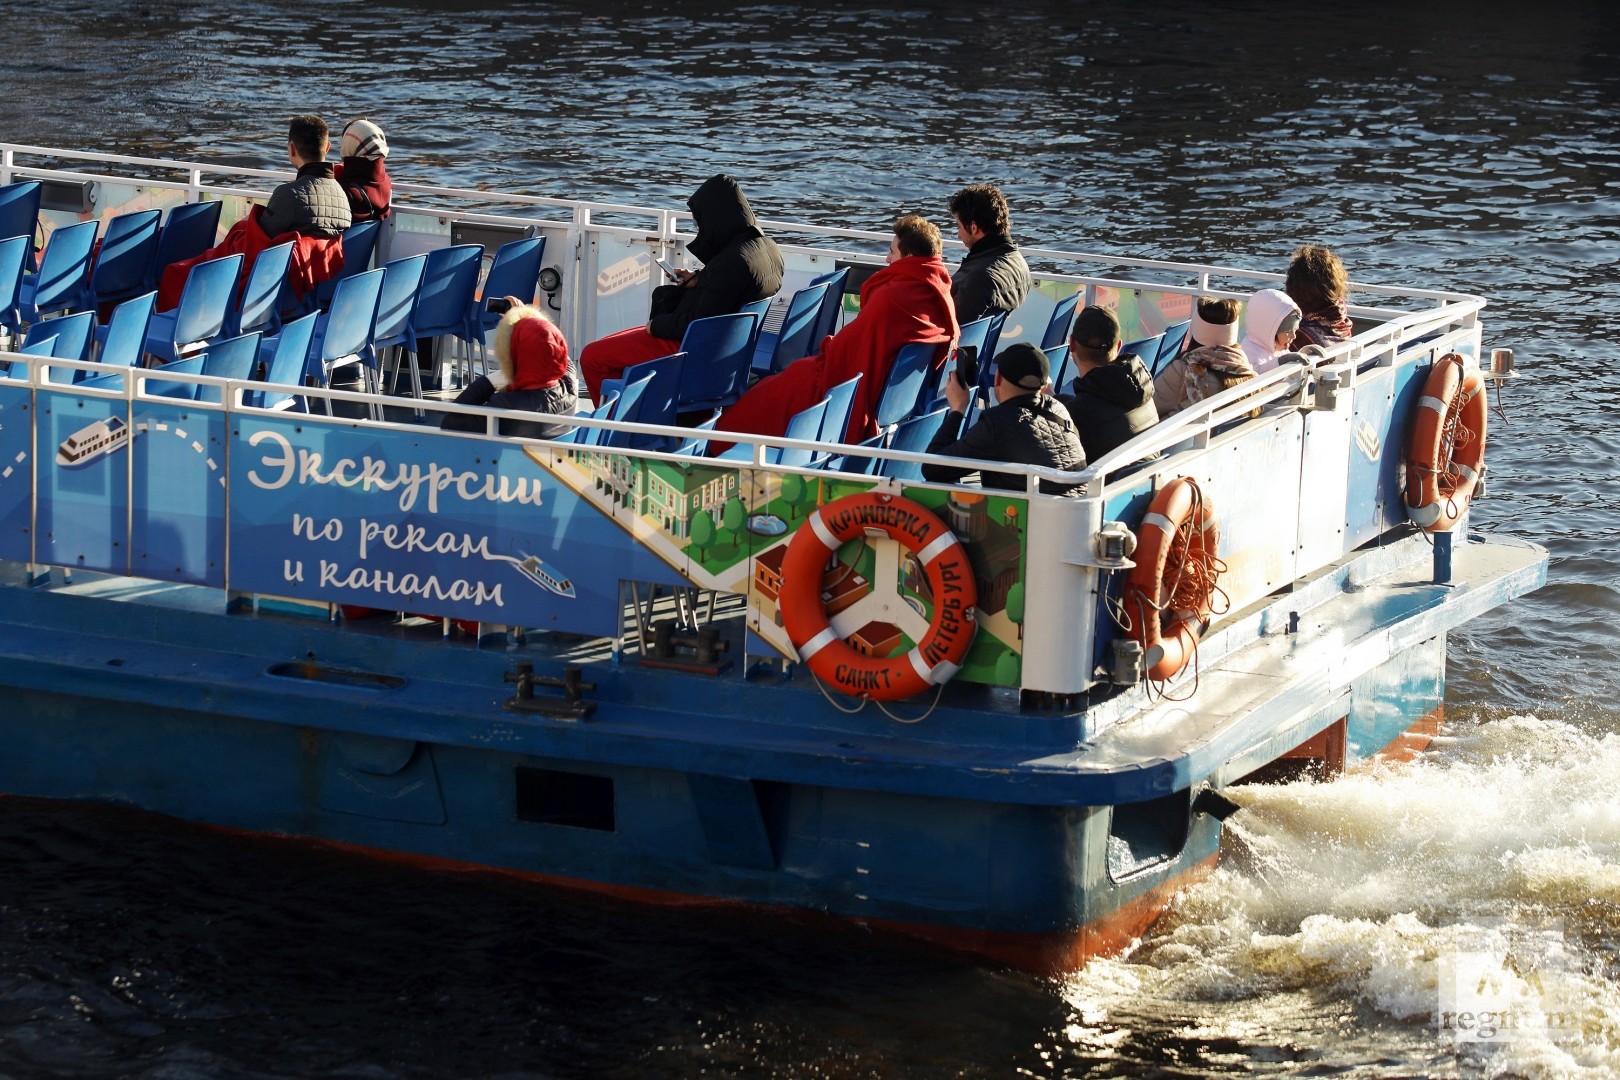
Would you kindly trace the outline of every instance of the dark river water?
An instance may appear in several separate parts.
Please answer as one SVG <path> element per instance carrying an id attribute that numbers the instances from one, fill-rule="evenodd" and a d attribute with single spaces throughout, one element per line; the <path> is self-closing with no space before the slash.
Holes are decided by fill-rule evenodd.
<path id="1" fill-rule="evenodd" d="M 1492 430 L 1489 497 L 1476 505 L 1475 528 L 1537 539 L 1553 552 L 1548 586 L 1452 635 L 1448 739 L 1420 762 L 1320 784 L 1245 790 L 1215 877 L 1191 889 L 1138 950 L 1056 982 L 992 971 L 848 927 L 722 908 L 640 908 L 482 874 L 447 874 L 93 808 L 0 800 L 0 1077 L 321 1077 L 1589 1076 L 1620 1076 L 1620 708 L 1615 704 L 1620 521 L 1615 514 L 1620 225 L 1620 14 L 1610 4 L 958 4 L 487 3 L 467 10 L 448 3 L 12 0 L 0 59 L 0 140 L 279 167 L 288 114 L 371 115 L 387 129 L 396 179 L 678 206 L 701 179 L 721 168 L 740 176 L 761 215 L 877 229 L 913 209 L 944 220 L 947 195 L 968 181 L 1002 184 L 1023 243 L 1280 269 L 1300 241 L 1330 244 L 1360 281 L 1455 288 L 1489 296 L 1486 344 L 1514 348 L 1523 371 Z M 1554 929 L 1564 951 L 1556 989 L 1588 1004 L 1574 1029 L 1455 1049 L 1436 1028 L 1436 958 L 1456 952 L 1462 922 Z"/>

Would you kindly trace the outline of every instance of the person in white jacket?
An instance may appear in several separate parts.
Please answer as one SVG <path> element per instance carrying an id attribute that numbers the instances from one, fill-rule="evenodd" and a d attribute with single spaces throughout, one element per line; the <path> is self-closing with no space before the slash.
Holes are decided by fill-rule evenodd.
<path id="1" fill-rule="evenodd" d="M 1277 367 L 1279 356 L 1289 351 L 1290 344 L 1299 327 L 1302 316 L 1299 306 L 1283 290 L 1263 289 L 1252 294 L 1245 306 L 1244 333 L 1240 346 L 1256 374 L 1262 374 Z"/>

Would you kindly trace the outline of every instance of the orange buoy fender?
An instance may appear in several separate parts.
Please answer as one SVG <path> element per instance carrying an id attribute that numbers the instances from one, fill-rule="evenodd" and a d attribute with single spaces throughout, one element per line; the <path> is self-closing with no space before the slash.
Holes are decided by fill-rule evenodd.
<path id="1" fill-rule="evenodd" d="M 1150 678 L 1167 680 L 1182 671 L 1193 657 L 1202 629 L 1212 616 L 1218 565 L 1218 529 L 1213 508 L 1194 480 L 1178 476 L 1157 492 L 1139 529 L 1135 566 L 1131 569 L 1125 589 L 1124 608 L 1130 618 L 1131 636 L 1142 645 Z"/>
<path id="2" fill-rule="evenodd" d="M 782 563 L 779 602 L 784 628 L 800 658 L 818 677 L 846 694 L 883 701 L 903 699 L 950 680 L 961 667 L 976 632 L 976 586 L 971 563 L 962 545 L 944 523 L 926 508 L 900 496 L 869 492 L 839 498 L 814 512 L 791 540 Z M 908 652 L 891 658 L 864 656 L 833 631 L 821 589 L 825 566 L 841 545 L 864 535 L 888 536 L 913 553 L 926 574 L 934 606 L 926 635 Z"/>
<path id="3" fill-rule="evenodd" d="M 1460 354 L 1450 353 L 1436 361 L 1429 374 L 1413 418 L 1406 464 L 1405 499 L 1410 519 L 1427 532 L 1448 532 L 1455 526 L 1467 509 L 1483 469 L 1488 409 L 1483 377 L 1477 369 L 1468 368 Z"/>

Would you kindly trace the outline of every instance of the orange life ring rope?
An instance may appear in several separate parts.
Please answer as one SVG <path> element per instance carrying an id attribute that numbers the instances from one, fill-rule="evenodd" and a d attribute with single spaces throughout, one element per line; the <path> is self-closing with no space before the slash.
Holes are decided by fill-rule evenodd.
<path id="1" fill-rule="evenodd" d="M 1413 418 L 1406 463 L 1405 501 L 1410 519 L 1427 532 L 1449 532 L 1466 512 L 1483 469 L 1488 411 L 1484 380 L 1479 370 L 1467 367 L 1461 355 L 1450 353 L 1436 361 L 1430 371 Z"/>
<path id="2" fill-rule="evenodd" d="M 893 495 L 868 492 L 843 497 L 815 511 L 790 541 L 782 563 L 778 599 L 784 627 L 801 660 L 824 681 L 848 695 L 883 701 L 903 699 L 950 680 L 961 667 L 976 632 L 976 586 L 971 564 L 960 542 L 938 517 L 913 501 Z M 829 559 L 844 543 L 864 535 L 887 535 L 913 553 L 926 574 L 934 608 L 926 635 L 907 653 L 887 659 L 862 655 L 832 629 L 822 591 L 823 572 Z"/>
<path id="3" fill-rule="evenodd" d="M 1136 562 L 1127 579 L 1123 608 L 1130 617 L 1130 635 L 1143 646 L 1149 677 L 1162 681 L 1176 676 L 1194 656 L 1202 629 L 1214 613 L 1217 579 L 1224 567 L 1216 555 L 1219 537 L 1214 510 L 1194 480 L 1178 476 L 1157 492 L 1139 529 Z"/>

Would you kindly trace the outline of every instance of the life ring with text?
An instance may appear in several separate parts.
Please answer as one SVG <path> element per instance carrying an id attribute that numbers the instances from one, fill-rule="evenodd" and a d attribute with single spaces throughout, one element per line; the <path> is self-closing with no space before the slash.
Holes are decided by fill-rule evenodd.
<path id="1" fill-rule="evenodd" d="M 1130 620 L 1130 635 L 1142 645 L 1149 676 L 1162 682 L 1180 673 L 1194 657 L 1201 634 L 1215 612 L 1218 578 L 1224 567 L 1217 556 L 1219 536 L 1214 509 L 1194 480 L 1178 476 L 1156 493 L 1139 529 L 1135 565 L 1130 572 L 1124 593 L 1124 609 Z"/>
<path id="2" fill-rule="evenodd" d="M 778 598 L 784 629 L 802 661 L 822 680 L 846 694 L 878 701 L 901 700 L 948 681 L 959 671 L 976 633 L 976 584 L 969 556 L 950 529 L 932 512 L 901 496 L 869 492 L 842 497 L 818 509 L 795 533 L 783 558 Z M 913 554 L 926 575 L 934 606 L 927 632 L 908 652 L 888 658 L 863 655 L 832 628 L 821 588 L 828 560 L 845 542 L 867 535 L 891 537 Z"/>
<path id="3" fill-rule="evenodd" d="M 1451 352 L 1437 361 L 1429 373 L 1413 419 L 1406 463 L 1405 501 L 1410 519 L 1427 533 L 1449 532 L 1466 512 L 1483 469 L 1488 409 L 1483 376 L 1477 369 L 1468 368 L 1462 356 Z"/>

